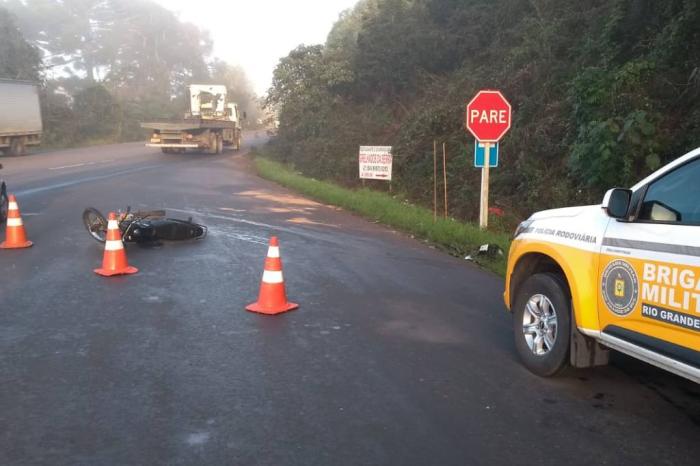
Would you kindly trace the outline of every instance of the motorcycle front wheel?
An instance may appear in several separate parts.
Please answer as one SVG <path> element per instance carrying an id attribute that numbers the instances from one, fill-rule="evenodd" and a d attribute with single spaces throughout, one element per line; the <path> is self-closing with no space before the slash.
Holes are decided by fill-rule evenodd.
<path id="1" fill-rule="evenodd" d="M 105 217 L 96 208 L 89 207 L 84 210 L 82 217 L 85 227 L 93 238 L 97 241 L 104 243 L 106 239 L 107 229 L 108 223 Z"/>

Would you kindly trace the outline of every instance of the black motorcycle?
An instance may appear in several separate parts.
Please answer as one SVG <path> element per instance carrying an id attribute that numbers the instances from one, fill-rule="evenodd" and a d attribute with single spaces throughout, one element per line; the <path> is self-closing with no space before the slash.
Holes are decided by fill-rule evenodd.
<path id="1" fill-rule="evenodd" d="M 123 241 L 140 244 L 150 244 L 157 243 L 162 240 L 169 241 L 178 241 L 204 238 L 207 233 L 207 227 L 193 222 L 191 217 L 186 220 L 167 218 L 165 210 L 131 212 L 130 206 L 125 212 L 116 214 Z M 92 237 L 99 242 L 105 242 L 107 232 L 108 222 L 104 215 L 95 208 L 90 207 L 85 209 L 82 216 L 84 225 Z"/>

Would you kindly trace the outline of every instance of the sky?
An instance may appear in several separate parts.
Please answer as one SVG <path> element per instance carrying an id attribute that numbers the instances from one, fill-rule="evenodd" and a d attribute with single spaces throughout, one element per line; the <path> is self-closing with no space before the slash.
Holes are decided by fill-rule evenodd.
<path id="1" fill-rule="evenodd" d="M 213 55 L 231 64 L 241 65 L 245 70 L 258 95 L 263 95 L 270 87 L 273 71 L 279 60 L 300 44 L 313 44 L 324 43 L 327 35 L 341 12 L 355 5 L 358 0 L 178 0 L 155 0 L 161 5 L 177 13 L 182 21 L 189 22 L 209 31 L 214 43 Z"/>

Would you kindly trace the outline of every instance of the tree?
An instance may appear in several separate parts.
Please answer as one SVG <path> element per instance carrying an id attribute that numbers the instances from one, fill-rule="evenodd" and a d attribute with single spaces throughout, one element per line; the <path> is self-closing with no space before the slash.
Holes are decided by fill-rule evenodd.
<path id="1" fill-rule="evenodd" d="M 432 140 L 447 142 L 449 182 L 454 214 L 473 219 L 478 209 L 478 172 L 467 167 L 472 146 L 463 129 L 464 105 L 479 88 L 500 88 L 515 107 L 513 127 L 501 145 L 505 163 L 492 173 L 493 200 L 522 217 L 539 208 L 599 201 L 606 187 L 629 185 L 664 162 L 697 146 L 700 121 L 700 11 L 697 0 L 588 0 L 361 0 L 353 10 L 344 13 L 330 32 L 325 45 L 300 46 L 279 62 L 267 101 L 279 109 L 280 131 L 274 143 L 274 152 L 308 174 L 351 183 L 358 177 L 349 170 L 357 144 L 385 144 L 394 146 L 396 178 L 393 185 L 415 200 L 431 203 Z"/>
<path id="2" fill-rule="evenodd" d="M 18 19 L 17 24 L 27 40 L 35 45 L 35 56 L 43 55 L 47 68 L 57 71 L 50 76 L 59 76 L 46 83 L 42 101 L 46 115 L 45 140 L 57 145 L 71 144 L 83 138 L 105 137 L 117 139 L 131 139 L 144 137 L 138 121 L 159 117 L 167 118 L 181 115 L 184 107 L 176 97 L 184 93 L 185 85 L 193 81 L 206 81 L 209 77 L 207 59 L 211 49 L 211 41 L 206 33 L 193 25 L 180 21 L 175 14 L 150 0 L 0 0 Z M 64 115 L 73 115 L 74 110 L 76 117 L 71 125 L 61 120 Z M 0 50 L 4 50 L 11 41 L 0 41 Z M 27 52 L 19 56 L 32 57 Z M 7 63 L 3 58 L 0 67 Z"/>
<path id="3" fill-rule="evenodd" d="M 73 109 L 77 119 L 78 132 L 86 138 L 101 138 L 115 135 L 117 131 L 120 111 L 117 105 L 107 89 L 101 85 L 96 85 L 85 89 L 75 95 Z"/>
<path id="4" fill-rule="evenodd" d="M 106 42 L 111 47 L 106 51 L 107 71 L 105 80 L 119 95 L 138 96 L 161 94 L 168 97 L 179 94 L 187 83 L 208 78 L 209 74 L 206 62 L 206 58 L 211 51 L 212 44 L 208 34 L 191 24 L 180 22 L 173 13 L 149 0 L 131 0 L 119 3 L 121 10 L 129 15 L 128 21 L 121 21 L 106 34 Z"/>
<path id="5" fill-rule="evenodd" d="M 5 9 L 0 6 L 0 78 L 36 81 L 40 79 L 41 60 L 40 55 L 38 50 L 26 41 L 18 28 L 12 15 Z"/>
<path id="6" fill-rule="evenodd" d="M 20 26 L 26 37 L 46 52 L 48 64 L 59 67 L 64 74 L 84 76 L 90 85 L 98 82 L 107 83 L 111 90 L 122 97 L 137 98 L 160 93 L 163 98 L 168 98 L 180 90 L 187 80 L 205 78 L 208 74 L 206 59 L 211 50 L 211 41 L 207 34 L 193 25 L 179 21 L 175 14 L 150 0 L 14 0 L 5 4 L 19 17 Z"/>

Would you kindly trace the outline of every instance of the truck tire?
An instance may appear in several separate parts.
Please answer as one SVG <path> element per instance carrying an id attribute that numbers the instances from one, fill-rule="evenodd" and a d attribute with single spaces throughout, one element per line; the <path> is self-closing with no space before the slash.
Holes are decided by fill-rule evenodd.
<path id="1" fill-rule="evenodd" d="M 10 146 L 8 153 L 11 156 L 19 156 L 25 154 L 26 150 L 26 146 L 24 142 L 24 138 L 18 137 L 11 139 Z"/>
<path id="2" fill-rule="evenodd" d="M 219 139 L 215 133 L 210 133 L 209 136 L 208 143 L 208 148 L 206 151 L 207 154 L 216 154 L 217 152 L 218 144 L 217 140 Z"/>
<path id="3" fill-rule="evenodd" d="M 555 375 L 568 364 L 569 358 L 571 327 L 571 302 L 565 281 L 560 275 L 549 273 L 539 273 L 531 276 L 520 286 L 515 297 L 515 303 L 513 311 L 513 325 L 516 350 L 524 365 L 532 372 L 540 376 L 547 377 Z"/>
<path id="4" fill-rule="evenodd" d="M 222 154 L 223 152 L 224 145 L 223 140 L 223 136 L 220 134 L 218 134 L 217 137 L 217 146 L 216 153 L 218 154 Z"/>

